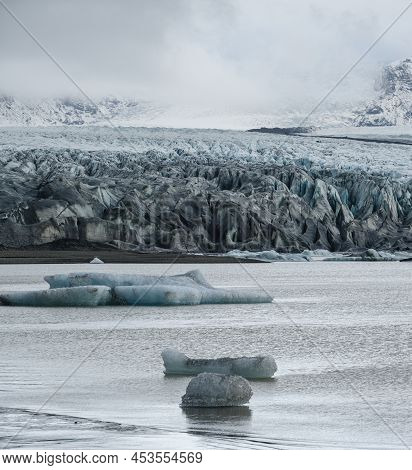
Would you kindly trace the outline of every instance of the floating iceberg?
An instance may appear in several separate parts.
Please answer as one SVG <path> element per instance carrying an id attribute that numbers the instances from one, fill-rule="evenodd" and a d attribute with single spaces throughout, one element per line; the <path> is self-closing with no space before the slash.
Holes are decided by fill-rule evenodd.
<path id="1" fill-rule="evenodd" d="M 93 285 L 105 285 L 114 289 L 114 297 L 118 303 L 133 305 L 185 305 L 239 303 L 270 303 L 273 299 L 264 292 L 246 292 L 214 288 L 209 284 L 197 269 L 180 275 L 158 277 L 154 276 L 101 273 L 75 273 L 46 276 L 45 281 L 53 288 L 71 287 Z"/>
<path id="2" fill-rule="evenodd" d="M 291 261 L 296 262 L 307 262 L 312 260 L 311 253 L 307 250 L 301 253 L 280 253 L 274 250 L 270 250 L 258 252 L 254 252 L 243 250 L 232 250 L 224 255 L 240 259 L 251 259 L 270 263 L 271 262 Z"/>
<path id="3" fill-rule="evenodd" d="M 100 259 L 96 257 L 90 261 L 90 264 L 104 264 L 104 261 L 100 260 Z"/>
<path id="4" fill-rule="evenodd" d="M 52 288 L 73 287 L 93 285 L 104 285 L 109 287 L 126 286 L 147 286 L 161 284 L 161 285 L 191 287 L 197 288 L 200 286 L 209 288 L 213 288 L 205 279 L 198 269 L 180 275 L 166 276 L 156 276 L 133 274 L 122 274 L 100 273 L 83 272 L 77 273 L 61 274 L 46 276 L 43 278 Z"/>
<path id="5" fill-rule="evenodd" d="M 195 375 L 204 372 L 209 372 L 221 374 L 238 375 L 248 379 L 262 379 L 271 378 L 277 370 L 276 362 L 272 356 L 243 357 L 235 358 L 231 358 L 227 357 L 215 359 L 192 359 L 184 354 L 172 349 L 168 349 L 162 352 L 162 358 L 164 362 L 165 370 L 165 374 L 186 375 Z"/>
<path id="6" fill-rule="evenodd" d="M 112 302 L 112 292 L 110 288 L 106 286 L 88 286 L 84 287 L 65 288 L 31 291 L 17 291 L 0 294 L 0 305 L 24 306 L 47 307 L 58 307 L 62 306 L 73 307 L 92 307 L 96 306 L 107 305 Z"/>
<path id="7" fill-rule="evenodd" d="M 47 276 L 43 279 L 50 284 L 50 290 L 40 291 L 14 292 L 0 295 L 0 304 L 36 306 L 86 306 L 109 305 L 157 305 L 161 306 L 192 305 L 218 303 L 270 303 L 273 299 L 265 293 L 253 292 L 252 293 L 214 288 L 207 282 L 199 271 L 195 270 L 181 275 L 159 277 L 139 275 L 96 273 L 76 273 Z"/>
<path id="8" fill-rule="evenodd" d="M 210 373 L 202 373 L 190 381 L 186 389 L 186 393 L 182 398 L 181 407 L 217 407 L 240 406 L 248 402 L 253 394 L 252 389 L 247 380 L 242 377 L 233 375 L 226 375 Z"/>
<path id="9" fill-rule="evenodd" d="M 318 249 L 314 250 L 305 250 L 300 253 L 280 253 L 274 250 L 255 252 L 239 250 L 231 250 L 224 255 L 240 259 L 251 259 L 270 263 L 273 262 L 299 262 L 322 261 L 397 261 L 408 258 L 411 255 L 406 252 L 393 252 L 393 253 L 369 249 L 364 252 L 355 253 L 345 252 L 333 252 L 323 249 Z"/>

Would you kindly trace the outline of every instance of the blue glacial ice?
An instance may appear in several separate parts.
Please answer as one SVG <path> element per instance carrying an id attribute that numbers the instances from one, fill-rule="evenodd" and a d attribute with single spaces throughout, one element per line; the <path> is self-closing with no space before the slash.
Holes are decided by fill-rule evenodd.
<path id="1" fill-rule="evenodd" d="M 233 375 L 238 375 L 248 379 L 264 379 L 271 378 L 277 370 L 277 366 L 274 357 L 269 355 L 250 357 L 242 357 L 234 358 L 226 357 L 214 359 L 192 359 L 177 350 L 171 349 L 167 349 L 162 352 L 162 357 L 165 368 L 165 374 L 178 375 L 194 375 L 205 372 Z"/>
<path id="2" fill-rule="evenodd" d="M 377 251 L 373 249 L 369 249 L 365 251 L 357 253 L 341 252 L 333 252 L 323 249 L 318 249 L 314 250 L 305 250 L 300 253 L 280 253 L 274 250 L 261 251 L 253 252 L 245 250 L 231 250 L 224 255 L 240 259 L 252 259 L 268 263 L 277 262 L 300 262 L 323 261 L 397 261 L 411 257 L 409 253 L 404 251 L 394 252 Z"/>
<path id="3" fill-rule="evenodd" d="M 82 272 L 45 276 L 44 280 L 49 284 L 51 288 L 74 287 L 92 285 L 104 285 L 112 288 L 119 286 L 148 286 L 161 284 L 163 286 L 178 286 L 198 288 L 200 286 L 210 288 L 212 287 L 198 270 L 194 270 L 180 275 L 166 276 L 155 276 L 135 274 L 122 274 L 100 273 Z"/>
<path id="4" fill-rule="evenodd" d="M 192 287 L 161 285 L 151 286 L 145 285 L 143 286 L 118 286 L 114 288 L 115 297 L 120 304 L 156 306 L 191 305 L 200 305 L 202 298 L 202 293 L 200 289 L 196 289 Z"/>
<path id="5" fill-rule="evenodd" d="M 85 287 L 64 288 L 41 290 L 8 292 L 0 294 L 0 305 L 25 306 L 48 307 L 77 307 L 88 306 L 92 307 L 96 306 L 107 305 L 112 302 L 112 292 L 110 288 L 106 286 L 83 286 Z"/>
<path id="6" fill-rule="evenodd" d="M 214 288 L 207 282 L 199 271 L 195 270 L 181 275 L 169 276 L 154 276 L 99 273 L 76 273 L 52 275 L 44 278 L 50 285 L 50 289 L 42 291 L 32 291 L 7 293 L 0 296 L 0 304 L 36 306 L 86 306 L 109 305 L 152 305 L 167 306 L 209 304 L 218 303 L 270 303 L 273 299 L 264 292 L 246 292 Z"/>

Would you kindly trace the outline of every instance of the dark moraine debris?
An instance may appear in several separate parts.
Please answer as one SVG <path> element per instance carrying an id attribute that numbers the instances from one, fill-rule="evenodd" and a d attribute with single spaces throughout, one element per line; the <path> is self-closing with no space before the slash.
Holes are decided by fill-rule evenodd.
<path id="1" fill-rule="evenodd" d="M 303 134 L 312 132 L 317 128 L 313 127 L 285 127 L 287 128 L 279 127 L 270 128 L 264 127 L 260 127 L 262 128 L 250 129 L 246 131 L 249 132 L 253 132 L 266 133 L 286 135 L 290 135 Z"/>

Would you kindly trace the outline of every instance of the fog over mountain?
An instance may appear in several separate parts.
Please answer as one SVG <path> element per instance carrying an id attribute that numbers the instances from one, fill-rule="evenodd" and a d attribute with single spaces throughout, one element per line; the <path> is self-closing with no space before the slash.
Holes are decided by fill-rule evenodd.
<path id="1" fill-rule="evenodd" d="M 304 115 L 322 98 L 407 4 L 402 0 L 333 3 L 322 0 L 287 2 L 232 0 L 201 0 L 194 2 L 188 0 L 158 1 L 145 0 L 116 2 L 91 0 L 87 2 L 54 0 L 41 0 L 35 3 L 27 0 L 17 0 L 7 3 L 19 19 L 89 96 L 98 101 L 109 96 L 145 103 L 155 103 L 153 107 L 171 110 L 169 115 L 196 114 L 242 116 L 278 116 L 297 112 Z M 1 83 L 0 92 L 24 102 L 41 98 L 79 98 L 76 88 L 12 18 L 4 11 L 0 18 L 0 41 L 8 46 L 0 50 Z M 320 110 L 326 112 L 339 105 L 351 108 L 362 100 L 373 97 L 373 82 L 382 66 L 410 55 L 409 33 L 410 14 L 409 10 L 341 84 Z"/>
<path id="2" fill-rule="evenodd" d="M 119 98 L 111 96 L 94 101 L 84 97 L 72 98 L 19 99 L 12 96 L 0 96 L 0 126 L 38 126 L 61 125 L 109 125 L 143 127 L 208 128 L 244 129 L 260 127 L 291 126 L 298 126 L 302 123 L 317 127 L 360 126 L 401 126 L 412 124 L 412 59 L 407 58 L 385 66 L 377 77 L 375 94 L 368 99 L 355 104 L 330 102 L 309 116 L 303 106 L 296 109 L 278 108 L 271 114 L 255 113 L 207 108 L 201 109 L 195 106 L 163 105 L 157 102 L 141 101 L 129 98 Z"/>

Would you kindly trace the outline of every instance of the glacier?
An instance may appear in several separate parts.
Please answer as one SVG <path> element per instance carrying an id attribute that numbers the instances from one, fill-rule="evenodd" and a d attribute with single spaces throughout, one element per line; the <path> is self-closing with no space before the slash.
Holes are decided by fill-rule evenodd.
<path id="1" fill-rule="evenodd" d="M 165 374 L 176 375 L 194 375 L 205 372 L 234 375 L 238 375 L 248 379 L 264 379 L 271 378 L 277 370 L 277 366 L 274 358 L 270 356 L 243 357 L 233 358 L 228 357 L 213 359 L 192 359 L 177 350 L 171 349 L 167 349 L 162 352 L 162 357 L 165 368 Z"/>
<path id="2" fill-rule="evenodd" d="M 245 378 L 233 375 L 226 375 L 211 373 L 201 373 L 190 381 L 187 387 L 185 395 L 182 398 L 181 407 L 221 407 L 240 406 L 245 404 L 249 401 L 253 394 L 251 386 Z"/>
<path id="3" fill-rule="evenodd" d="M 142 252 L 223 253 L 234 250 L 255 252 L 274 251 L 283 254 L 323 249 L 333 252 L 373 249 L 386 252 L 407 251 L 412 248 L 412 170 L 411 147 L 407 145 L 335 140 L 329 138 L 257 134 L 231 131 L 200 130 L 69 127 L 68 128 L 0 128 L 0 246 L 6 248 L 49 246 L 54 249 L 69 241 L 84 246 L 88 244 L 123 246 Z"/>
<path id="4" fill-rule="evenodd" d="M 39 291 L 25 291 L 0 294 L 0 305 L 43 306 L 99 306 L 103 305 L 166 306 L 191 305 L 222 303 L 270 303 L 273 299 L 264 292 L 245 292 L 215 288 L 208 283 L 199 271 L 195 270 L 183 274 L 172 276 L 153 276 L 98 273 L 74 273 L 45 276 L 45 281 L 49 283 L 50 289 Z"/>
<path id="5" fill-rule="evenodd" d="M 84 286 L 86 287 L 63 288 L 28 291 L 20 291 L 0 293 L 0 305 L 22 306 L 45 307 L 93 307 L 112 304 L 112 292 L 110 288 L 106 286 Z"/>

